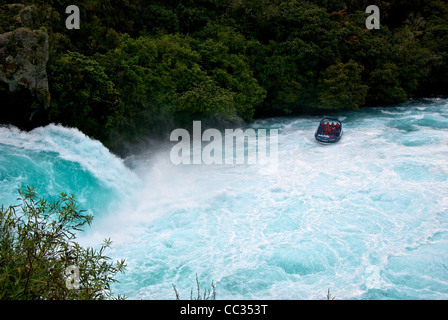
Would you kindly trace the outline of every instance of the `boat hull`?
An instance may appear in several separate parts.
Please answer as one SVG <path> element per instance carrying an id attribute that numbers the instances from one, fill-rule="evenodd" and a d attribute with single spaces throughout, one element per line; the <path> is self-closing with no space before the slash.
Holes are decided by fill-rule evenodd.
<path id="1" fill-rule="evenodd" d="M 320 122 L 320 123 L 315 133 L 315 138 L 317 142 L 327 145 L 339 142 L 343 135 L 342 124 L 338 119 L 334 118 L 323 118 Z M 337 123 L 338 125 L 339 132 L 335 133 L 336 130 L 331 132 L 330 134 L 327 130 L 327 132 L 325 132 L 323 124 L 326 123 Z"/>
<path id="2" fill-rule="evenodd" d="M 342 137 L 343 133 L 343 131 L 341 131 L 340 135 L 336 137 L 332 138 L 328 135 L 321 135 L 316 132 L 315 137 L 316 141 L 319 143 L 326 145 L 335 143 L 339 142 Z"/>

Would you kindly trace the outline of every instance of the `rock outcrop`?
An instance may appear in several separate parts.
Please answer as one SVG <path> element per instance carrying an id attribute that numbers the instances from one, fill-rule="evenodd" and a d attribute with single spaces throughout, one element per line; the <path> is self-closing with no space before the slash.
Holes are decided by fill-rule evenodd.
<path id="1" fill-rule="evenodd" d="M 49 58 L 48 37 L 47 31 L 43 30 L 32 30 L 26 26 L 31 26 L 33 6 L 27 6 L 20 10 L 19 14 L 16 21 L 22 26 L 12 31 L 0 34 L 0 83 L 6 84 L 12 93 L 24 88 L 30 91 L 44 107 L 48 107 L 50 102 L 49 88 L 46 67 Z"/>

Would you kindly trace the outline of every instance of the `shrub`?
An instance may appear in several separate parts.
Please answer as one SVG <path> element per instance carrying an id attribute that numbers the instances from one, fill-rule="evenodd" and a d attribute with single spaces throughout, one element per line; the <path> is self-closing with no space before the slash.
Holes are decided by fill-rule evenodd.
<path id="1" fill-rule="evenodd" d="M 338 110 L 349 109 L 353 109 L 357 110 L 360 106 L 364 104 L 368 88 L 368 86 L 364 85 L 361 80 L 361 76 L 362 68 L 357 63 L 351 60 L 345 64 L 340 62 L 327 68 L 327 69 L 324 73 L 323 79 L 320 84 L 319 107 L 325 109 L 334 109 Z"/>
<path id="2" fill-rule="evenodd" d="M 0 209 L 0 299 L 15 300 L 70 300 L 74 299 L 87 300 L 119 299 L 123 297 L 114 297 L 111 291 L 110 284 L 117 281 L 114 277 L 118 272 L 124 272 L 126 266 L 124 260 L 111 263 L 110 258 L 104 255 L 104 251 L 111 245 L 110 239 L 105 241 L 99 250 L 89 248 L 85 249 L 75 242 L 77 232 L 83 231 L 83 226 L 91 224 L 93 217 L 78 209 L 75 197 L 62 193 L 56 201 L 51 202 L 44 199 L 38 199 L 33 188 L 28 187 L 24 190 L 19 191 L 20 196 L 17 200 L 22 204 Z"/>

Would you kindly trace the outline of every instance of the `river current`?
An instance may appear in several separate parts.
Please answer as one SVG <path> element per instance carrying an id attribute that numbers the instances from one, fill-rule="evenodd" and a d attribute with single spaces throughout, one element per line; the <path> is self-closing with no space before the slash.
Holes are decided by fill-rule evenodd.
<path id="1" fill-rule="evenodd" d="M 448 299 L 448 99 L 426 99 L 389 107 L 368 108 L 357 111 L 341 112 L 336 115 L 343 122 L 344 134 L 340 143 L 324 146 L 315 141 L 314 132 L 321 118 L 314 116 L 257 120 L 248 126 L 255 129 L 278 129 L 278 170 L 262 165 L 174 165 L 170 160 L 170 143 L 122 160 L 112 154 L 101 144 L 75 129 L 52 125 L 25 132 L 13 127 L 0 127 L 0 205 L 15 204 L 18 189 L 27 185 L 34 186 L 40 197 L 56 197 L 60 192 L 75 193 L 81 207 L 94 215 L 94 224 L 78 237 L 84 246 L 96 246 L 109 236 L 113 242 L 109 255 L 115 259 L 127 259 L 127 272 L 117 277 L 120 282 L 113 285 L 114 292 L 132 299 L 175 299 L 174 284 L 182 299 L 190 299 L 190 289 L 196 289 L 196 275 L 203 289 L 209 289 L 212 281 L 216 284 L 216 299 L 326 299 L 328 288 L 335 299 Z"/>

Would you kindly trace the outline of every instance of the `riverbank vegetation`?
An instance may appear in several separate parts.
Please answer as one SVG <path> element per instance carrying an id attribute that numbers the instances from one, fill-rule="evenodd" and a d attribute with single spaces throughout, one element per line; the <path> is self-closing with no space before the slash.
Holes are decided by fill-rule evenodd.
<path id="1" fill-rule="evenodd" d="M 90 225 L 93 218 L 78 208 L 75 197 L 62 193 L 57 200 L 39 199 L 33 188 L 28 187 L 19 191 L 19 205 L 0 208 L 0 300 L 90 300 L 123 299 L 119 295 L 115 296 L 111 290 L 111 284 L 117 281 L 115 275 L 124 272 L 126 266 L 124 260 L 115 262 L 105 255 L 105 251 L 110 247 L 112 241 L 106 240 L 99 250 L 84 248 L 76 242 L 77 235 L 86 225 Z"/>
<path id="2" fill-rule="evenodd" d="M 144 136 L 158 136 L 173 128 L 189 124 L 193 119 L 206 121 L 214 125 L 225 125 L 267 116 L 281 116 L 308 113 L 327 113 L 337 110 L 356 109 L 367 106 L 398 103 L 420 96 L 448 94 L 448 3 L 439 0 L 421 1 L 381 1 L 227 0 L 171 1 L 87 0 L 30 0 L 21 2 L 33 6 L 31 23 L 33 29 L 47 30 L 49 37 L 48 83 L 51 101 L 47 107 L 40 107 L 29 97 L 20 103 L 33 103 L 33 109 L 16 108 L 18 113 L 39 111 L 30 127 L 52 122 L 78 128 L 114 150 L 124 141 L 135 141 Z M 0 9 L 0 33 L 14 30 L 14 11 L 7 5 L 15 2 L 8 0 Z M 66 7 L 75 4 L 81 10 L 81 25 L 79 30 L 65 29 Z M 380 29 L 367 30 L 365 9 L 373 3 L 380 8 Z M 0 90 L 5 105 L 14 108 L 21 100 L 11 96 L 4 84 Z"/>

